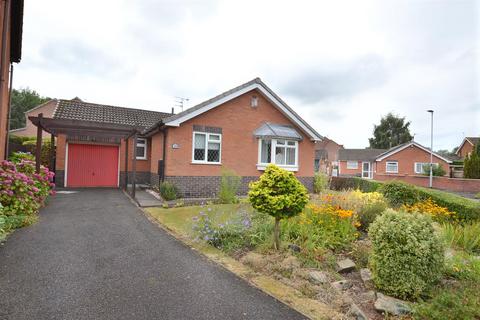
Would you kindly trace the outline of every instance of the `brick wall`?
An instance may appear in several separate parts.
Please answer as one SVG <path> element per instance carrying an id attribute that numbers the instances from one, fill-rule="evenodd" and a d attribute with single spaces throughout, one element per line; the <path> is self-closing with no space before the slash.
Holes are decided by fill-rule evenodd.
<path id="1" fill-rule="evenodd" d="M 149 171 L 137 171 L 136 174 L 136 184 L 144 184 L 149 185 L 151 180 L 151 175 Z M 119 185 L 122 189 L 123 188 L 125 184 L 125 173 L 126 172 L 122 171 L 120 173 L 120 178 Z M 128 174 L 128 184 L 132 184 L 133 179 L 133 175 L 131 171 L 129 171 Z"/>
<path id="2" fill-rule="evenodd" d="M 462 146 L 458 151 L 458 155 L 462 158 L 464 158 L 468 155 L 473 151 L 473 146 L 467 141 L 465 141 L 465 142 Z"/>
<path id="3" fill-rule="evenodd" d="M 0 103 L 0 161 L 6 158 L 5 142 L 7 137 L 8 117 L 9 93 L 9 74 L 10 52 L 10 26 L 8 23 L 7 27 L 6 34 L 5 32 L 7 38 L 5 42 L 6 46 L 5 51 L 5 56 L 1 56 L 0 60 L 5 62 L 4 65 L 4 69 L 0 71 L 2 74 L 0 76 L 2 80 L 0 83 L 1 98 Z M 3 21 L 5 13 L 7 14 L 4 9 L 8 2 L 10 2 L 7 6 L 11 6 L 11 0 L 6 2 L 2 1 L 0 8 L 0 21 Z M 2 45 L 4 42 L 2 38 L 3 34 L 3 24 L 0 24 L 0 53 L 3 52 Z"/>
<path id="4" fill-rule="evenodd" d="M 442 177 L 433 177 L 433 184 L 432 182 L 434 188 L 449 191 L 460 192 L 464 192 L 475 193 L 480 192 L 480 179 L 465 179 Z M 421 175 L 398 175 L 378 174 L 375 176 L 375 180 L 384 181 L 394 180 L 398 180 L 402 181 L 419 186 L 424 187 L 429 187 L 429 177 Z"/>
<path id="5" fill-rule="evenodd" d="M 167 176 L 164 181 L 170 181 L 178 187 L 182 197 L 192 198 L 201 197 L 217 197 L 221 180 L 221 176 Z M 243 176 L 239 190 L 239 195 L 246 195 L 249 189 L 249 183 L 258 179 L 258 176 Z M 299 177 L 298 179 L 306 186 L 310 193 L 313 191 L 313 177 Z M 158 181 L 158 174 L 155 178 L 153 174 L 152 175 L 151 181 L 155 182 Z"/>

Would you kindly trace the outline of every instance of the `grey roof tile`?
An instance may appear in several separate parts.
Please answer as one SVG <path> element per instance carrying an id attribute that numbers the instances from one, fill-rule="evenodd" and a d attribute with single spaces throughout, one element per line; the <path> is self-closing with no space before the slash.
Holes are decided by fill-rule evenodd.
<path id="1" fill-rule="evenodd" d="M 383 149 L 340 149 L 338 152 L 338 160 L 343 161 L 349 160 L 354 161 L 373 161 L 379 155 L 385 152 L 387 150 Z"/>
<path id="2" fill-rule="evenodd" d="M 66 100 L 58 100 L 56 109 L 52 118 L 59 119 L 65 119 L 76 120 L 93 121 L 101 123 L 105 123 L 118 124 L 145 128 L 153 125 L 166 118 L 171 116 L 173 114 L 147 110 L 119 107 L 115 106 L 91 103 L 84 102 L 78 99 Z"/>

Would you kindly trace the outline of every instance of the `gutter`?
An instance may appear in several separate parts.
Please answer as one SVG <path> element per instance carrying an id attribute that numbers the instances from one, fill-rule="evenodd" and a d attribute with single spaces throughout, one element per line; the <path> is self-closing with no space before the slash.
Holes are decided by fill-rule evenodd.
<path id="1" fill-rule="evenodd" d="M 163 163 L 163 172 L 161 182 L 164 182 L 165 178 L 166 168 L 166 156 L 167 144 L 168 128 L 166 127 L 164 127 L 162 131 L 163 131 L 163 149 L 162 153 L 163 153 L 162 157 Z"/>

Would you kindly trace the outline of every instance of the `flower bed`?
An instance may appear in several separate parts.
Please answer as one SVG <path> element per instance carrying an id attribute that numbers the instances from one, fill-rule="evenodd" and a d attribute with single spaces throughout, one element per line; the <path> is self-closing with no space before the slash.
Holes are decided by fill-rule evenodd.
<path id="1" fill-rule="evenodd" d="M 53 194 L 51 188 L 55 185 L 51 182 L 55 174 L 45 167 L 41 166 L 40 173 L 35 173 L 35 162 L 21 158 L 16 162 L 4 161 L 0 162 L 0 202 L 1 206 L 0 215 L 0 239 L 3 239 L 9 231 L 30 224 L 34 222 L 39 209 L 43 206 L 48 195 Z"/>

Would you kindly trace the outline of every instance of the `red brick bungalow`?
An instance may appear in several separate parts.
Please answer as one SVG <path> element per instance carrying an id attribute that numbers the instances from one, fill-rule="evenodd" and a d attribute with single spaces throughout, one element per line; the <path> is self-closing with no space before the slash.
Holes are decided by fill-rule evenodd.
<path id="1" fill-rule="evenodd" d="M 339 150 L 339 170 L 340 176 L 357 176 L 368 179 L 387 180 L 397 177 L 419 175 L 423 175 L 423 166 L 430 163 L 430 150 L 427 148 L 413 141 L 392 148 L 387 150 L 381 149 L 347 149 Z M 433 164 L 443 167 L 447 175 L 449 171 L 449 167 L 452 161 L 436 153 L 433 153 Z"/>
<path id="2" fill-rule="evenodd" d="M 480 137 L 465 137 L 456 152 L 456 155 L 463 159 L 467 157 L 467 155 L 470 155 L 476 145 L 480 143 Z"/>
<path id="3" fill-rule="evenodd" d="M 52 119 L 30 117 L 33 123 L 57 137 L 56 168 L 56 182 L 58 186 L 70 187 L 123 186 L 127 171 L 129 183 L 135 170 L 135 182 L 158 185 L 159 181 L 172 181 L 185 197 L 212 196 L 217 192 L 223 168 L 233 169 L 242 179 L 242 192 L 245 192 L 249 181 L 255 180 L 263 171 L 268 163 L 274 163 L 293 172 L 310 190 L 313 184 L 315 143 L 323 138 L 317 132 L 258 78 L 257 78 L 182 112 L 175 114 L 94 104 L 71 100 L 59 100 Z M 136 161 L 131 160 L 136 149 Z M 135 138 L 137 142 L 133 149 Z"/>

